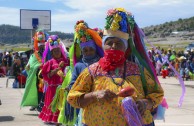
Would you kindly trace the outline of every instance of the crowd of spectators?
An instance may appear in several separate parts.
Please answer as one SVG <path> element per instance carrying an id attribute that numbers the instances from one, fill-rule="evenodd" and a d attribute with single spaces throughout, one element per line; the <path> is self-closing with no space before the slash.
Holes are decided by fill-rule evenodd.
<path id="1" fill-rule="evenodd" d="M 150 59 L 155 67 L 157 75 L 159 76 L 163 76 L 161 77 L 166 78 L 166 76 L 176 76 L 174 71 L 173 70 L 170 66 L 169 63 L 174 67 L 177 72 L 179 72 L 180 75 L 183 79 L 184 80 L 194 79 L 194 49 L 189 49 L 185 52 L 180 50 L 181 51 L 176 51 L 172 48 L 168 48 L 167 50 L 161 49 L 159 48 L 161 47 L 157 47 L 156 49 L 153 48 L 150 50 L 148 52 Z"/>
<path id="2" fill-rule="evenodd" d="M 18 55 L 20 54 L 17 52 L 2 52 L 4 53 L 0 53 L 0 77 L 12 76 L 16 79 L 15 80 L 19 82 L 20 78 L 23 77 L 22 72 L 23 71 L 25 70 L 25 67 L 28 61 L 28 59 L 27 55 L 22 54 Z M 24 81 L 19 83 L 22 83 L 24 85 L 25 85 L 25 81 L 23 80 Z"/>

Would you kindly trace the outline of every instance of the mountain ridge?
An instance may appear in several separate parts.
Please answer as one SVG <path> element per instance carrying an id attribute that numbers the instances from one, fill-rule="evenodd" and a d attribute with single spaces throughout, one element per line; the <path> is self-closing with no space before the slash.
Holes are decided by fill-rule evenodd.
<path id="1" fill-rule="evenodd" d="M 173 37 L 179 35 L 180 37 L 180 35 L 186 38 L 190 37 L 188 38 L 194 39 L 194 16 L 189 18 L 184 19 L 180 18 L 176 21 L 172 21 L 166 22 L 162 24 L 157 25 L 153 25 L 146 27 L 142 28 L 142 29 L 147 37 L 152 38 L 158 38 Z M 0 25 L 0 43 L 7 44 L 26 44 L 31 43 L 31 31 L 29 30 L 20 30 L 20 28 L 19 26 L 7 25 L 4 24 Z M 67 39 L 67 42 L 72 42 L 74 34 L 72 33 L 67 33 L 56 31 L 52 31 L 54 32 L 48 32 L 48 34 L 57 34 L 61 39 L 66 41 Z"/>

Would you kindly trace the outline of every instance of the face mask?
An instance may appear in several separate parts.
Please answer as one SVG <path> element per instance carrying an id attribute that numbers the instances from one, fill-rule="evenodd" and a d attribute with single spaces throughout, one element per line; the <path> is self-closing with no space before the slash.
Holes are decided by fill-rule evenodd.
<path id="1" fill-rule="evenodd" d="M 105 50 L 104 53 L 104 57 L 99 60 L 99 63 L 101 67 L 104 71 L 110 71 L 114 70 L 118 67 L 123 65 L 126 59 L 125 58 L 124 52 L 119 50 Z"/>
<path id="2" fill-rule="evenodd" d="M 120 61 L 125 58 L 125 53 L 123 51 L 117 50 L 105 50 L 104 53 L 104 58 L 110 62 L 115 63 Z"/>

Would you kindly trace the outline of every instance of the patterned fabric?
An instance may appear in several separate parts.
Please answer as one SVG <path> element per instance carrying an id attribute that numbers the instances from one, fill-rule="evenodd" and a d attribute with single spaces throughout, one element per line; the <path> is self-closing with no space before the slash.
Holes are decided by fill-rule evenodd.
<path id="1" fill-rule="evenodd" d="M 111 78 L 109 76 L 115 77 L 114 78 L 116 82 L 122 81 L 121 80 L 122 74 L 120 73 L 123 73 L 123 68 L 118 69 L 121 76 L 117 76 L 114 72 L 111 72 L 110 75 L 106 72 L 101 69 L 98 63 L 95 63 L 90 66 L 90 71 L 87 69 L 84 70 L 77 79 L 73 86 L 68 95 L 68 102 L 73 106 L 79 108 L 79 104 L 77 102 L 78 99 L 81 95 L 86 94 L 93 91 L 102 90 L 108 89 L 116 93 L 117 93 L 123 88 L 130 86 L 135 89 L 135 94 L 132 96 L 135 101 L 139 99 L 145 98 L 145 96 L 142 85 L 140 74 L 140 72 L 137 65 L 131 62 L 127 62 L 126 65 L 127 67 L 126 72 L 127 74 L 126 79 L 122 87 L 118 86 L 112 82 Z M 85 124 L 89 126 L 125 126 L 127 125 L 125 119 L 121 110 L 121 103 L 123 99 L 123 98 L 119 97 L 118 98 L 114 98 L 112 102 L 101 101 L 93 103 L 84 108 L 83 107 L 82 122 Z M 150 98 L 155 104 L 154 108 L 155 107 L 161 102 L 163 95 L 163 91 L 159 84 L 157 90 L 155 88 L 155 84 L 153 80 L 147 70 L 145 69 L 144 74 L 145 72 L 145 77 L 147 81 L 148 87 L 148 94 L 146 98 Z M 144 112 L 143 120 L 144 124 L 149 124 L 153 122 L 153 119 L 150 111 L 148 110 Z"/>
<path id="2" fill-rule="evenodd" d="M 104 71 L 109 71 L 114 70 L 118 67 L 123 65 L 125 61 L 126 60 L 124 56 L 124 52 L 119 50 L 115 50 L 109 49 L 111 50 L 105 50 L 104 53 L 104 57 L 102 57 L 99 61 L 100 66 L 101 66 Z"/>
<path id="3" fill-rule="evenodd" d="M 50 71 L 55 69 L 59 67 L 59 63 L 62 61 L 65 61 L 67 63 L 62 57 L 61 59 L 55 60 L 57 59 L 52 59 L 45 63 L 42 70 L 43 79 L 47 81 L 48 82 L 48 86 L 46 91 L 44 105 L 40 114 L 39 113 L 39 118 L 43 119 L 41 120 L 48 123 L 57 123 L 58 115 L 59 115 L 59 111 L 58 111 L 55 113 L 53 113 L 49 107 L 51 103 L 56 92 L 57 87 L 62 84 L 63 80 L 60 76 L 56 74 L 49 78 L 48 75 L 48 74 Z M 64 71 L 65 67 L 69 64 L 65 64 L 63 68 L 60 70 Z"/>

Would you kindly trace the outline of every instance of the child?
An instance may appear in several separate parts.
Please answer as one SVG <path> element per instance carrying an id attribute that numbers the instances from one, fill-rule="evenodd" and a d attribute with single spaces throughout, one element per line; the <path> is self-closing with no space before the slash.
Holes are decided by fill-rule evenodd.
<path id="1" fill-rule="evenodd" d="M 57 125 L 59 124 L 57 122 L 59 111 L 53 113 L 50 108 L 50 103 L 51 103 L 56 92 L 56 90 L 57 86 L 62 84 L 63 80 L 63 78 L 58 75 L 57 72 L 61 70 L 62 71 L 64 71 L 65 67 L 69 65 L 69 61 L 67 58 L 65 50 L 63 47 L 64 47 L 61 42 L 57 35 L 51 35 L 48 40 L 49 44 L 49 48 L 50 50 L 52 55 L 52 59 L 48 61 L 43 65 L 42 72 L 43 79 L 48 83 L 48 86 L 45 94 L 44 105 L 40 114 L 39 113 L 39 118 L 41 118 L 43 122 L 48 123 L 53 123 Z M 59 64 L 63 62 L 63 65 L 59 65 Z"/>

